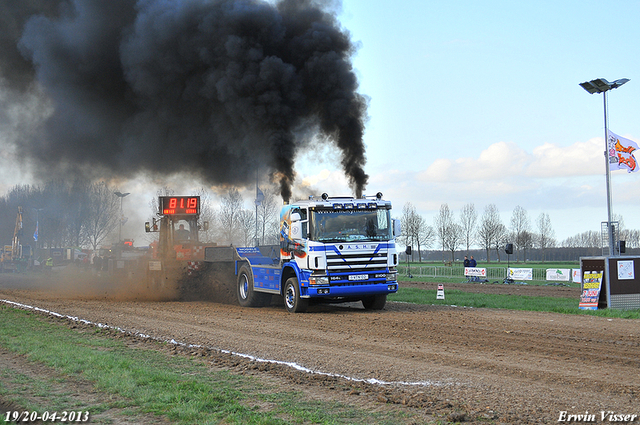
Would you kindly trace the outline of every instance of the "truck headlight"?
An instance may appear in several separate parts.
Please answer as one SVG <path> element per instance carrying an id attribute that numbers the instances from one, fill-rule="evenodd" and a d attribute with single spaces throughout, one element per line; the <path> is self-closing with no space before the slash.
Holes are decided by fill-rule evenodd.
<path id="1" fill-rule="evenodd" d="M 309 279 L 309 285 L 328 285 L 329 283 L 329 278 L 326 276 L 310 276 Z"/>
<path id="2" fill-rule="evenodd" d="M 397 281 L 397 272 L 391 272 L 386 275 L 386 280 L 389 281 Z"/>

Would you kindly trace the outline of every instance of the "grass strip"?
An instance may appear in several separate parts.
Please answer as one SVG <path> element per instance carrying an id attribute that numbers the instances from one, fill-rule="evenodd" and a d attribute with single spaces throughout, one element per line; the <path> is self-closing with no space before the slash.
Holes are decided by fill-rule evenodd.
<path id="1" fill-rule="evenodd" d="M 388 295 L 388 300 L 419 304 L 438 305 L 452 305 L 479 308 L 488 308 L 533 311 L 591 315 L 610 318 L 621 318 L 636 319 L 640 318 L 640 310 L 618 310 L 614 309 L 592 310 L 584 310 L 578 309 L 578 299 L 555 297 L 541 297 L 517 295 L 487 294 L 465 292 L 458 290 L 447 290 L 445 294 L 445 300 L 436 300 L 437 290 L 428 290 L 416 288 L 404 288 L 400 287 L 397 293 Z"/>
<path id="2" fill-rule="evenodd" d="M 63 324 L 49 321 L 37 314 L 0 305 L 0 344 L 3 348 L 25 356 L 29 361 L 48 366 L 64 376 L 93 383 L 94 389 L 106 395 L 107 405 L 89 406 L 89 411 L 95 415 L 93 408 L 103 411 L 112 406 L 120 409 L 133 417 L 143 414 L 161 415 L 178 424 L 211 424 L 216 423 L 239 424 L 272 424 L 305 423 L 333 424 L 348 423 L 399 423 L 400 413 L 390 412 L 382 413 L 365 411 L 357 407 L 335 402 L 317 401 L 297 392 L 285 391 L 263 383 L 258 378 L 233 374 L 229 371 L 213 371 L 202 362 L 146 348 L 130 348 L 120 339 L 110 337 L 102 330 L 82 331 L 70 329 Z M 20 392 L 31 391 L 46 392 L 46 381 L 32 382 L 22 377 L 15 377 L 24 380 L 21 390 L 12 394 L 0 385 L 0 394 L 5 400 L 18 403 L 22 400 Z M 69 410 L 70 406 L 59 406 L 62 401 L 43 398 L 39 405 L 20 406 L 37 412 Z M 74 410 L 84 409 L 84 406 L 73 405 Z"/>

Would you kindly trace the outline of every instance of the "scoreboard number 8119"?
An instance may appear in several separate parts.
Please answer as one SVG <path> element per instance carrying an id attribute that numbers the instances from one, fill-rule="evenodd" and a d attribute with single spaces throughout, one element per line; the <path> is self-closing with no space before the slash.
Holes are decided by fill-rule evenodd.
<path id="1" fill-rule="evenodd" d="M 161 215 L 199 215 L 200 211 L 200 196 L 161 196 L 159 199 L 159 209 Z"/>

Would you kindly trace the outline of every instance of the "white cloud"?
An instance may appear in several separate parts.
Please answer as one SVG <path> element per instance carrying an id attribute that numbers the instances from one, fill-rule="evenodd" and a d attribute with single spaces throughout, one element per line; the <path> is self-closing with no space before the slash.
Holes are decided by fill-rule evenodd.
<path id="1" fill-rule="evenodd" d="M 424 170 L 418 173 L 416 178 L 423 183 L 444 182 L 466 182 L 480 180 L 487 181 L 498 180 L 507 185 L 505 177 L 514 178 L 523 177 L 539 179 L 600 174 L 604 172 L 603 143 L 601 139 L 596 138 L 585 142 L 578 142 L 565 148 L 548 142 L 535 148 L 529 153 L 512 142 L 499 142 L 491 145 L 476 158 L 466 157 L 460 157 L 454 160 L 442 158 L 437 159 Z"/>

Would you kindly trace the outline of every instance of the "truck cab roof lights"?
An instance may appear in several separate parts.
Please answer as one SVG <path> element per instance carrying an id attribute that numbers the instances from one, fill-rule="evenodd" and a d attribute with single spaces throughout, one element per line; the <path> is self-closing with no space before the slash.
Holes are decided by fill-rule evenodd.
<path id="1" fill-rule="evenodd" d="M 333 209 L 338 210 L 344 209 L 343 208 L 343 204 L 337 203 L 338 204 L 333 204 Z"/>
<path id="2" fill-rule="evenodd" d="M 358 209 L 365 209 L 367 206 L 367 204 L 363 203 L 358 203 L 357 206 Z"/>
<path id="3" fill-rule="evenodd" d="M 345 203 L 344 206 L 345 209 L 353 209 L 354 207 L 355 206 L 351 203 Z"/>

